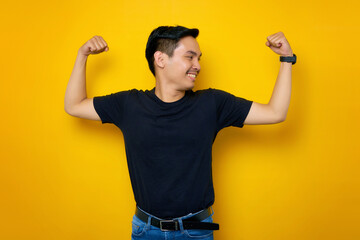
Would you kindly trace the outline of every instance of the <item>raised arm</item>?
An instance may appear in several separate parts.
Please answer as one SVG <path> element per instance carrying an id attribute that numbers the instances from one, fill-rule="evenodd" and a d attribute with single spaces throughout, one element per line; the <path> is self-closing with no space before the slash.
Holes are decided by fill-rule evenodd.
<path id="1" fill-rule="evenodd" d="M 292 63 L 286 62 L 281 62 L 280 68 L 270 101 L 266 104 L 254 102 L 253 103 L 247 117 L 244 122 L 244 124 L 254 125 L 261 124 L 272 124 L 282 122 L 285 120 L 290 102 L 291 91 L 292 71 Z M 287 40 L 282 32 L 277 33 L 272 35 L 267 38 L 266 46 L 270 48 L 276 53 L 282 56 L 293 56 L 292 50 Z"/>
<path id="2" fill-rule="evenodd" d="M 93 120 L 101 120 L 94 108 L 93 103 L 93 98 L 87 98 L 86 87 L 86 65 L 87 59 L 90 54 L 96 54 L 110 50 L 103 38 L 99 36 L 95 36 L 89 40 L 79 49 L 73 70 L 68 83 L 65 95 L 64 104 L 64 108 L 67 113 L 73 116 Z"/>

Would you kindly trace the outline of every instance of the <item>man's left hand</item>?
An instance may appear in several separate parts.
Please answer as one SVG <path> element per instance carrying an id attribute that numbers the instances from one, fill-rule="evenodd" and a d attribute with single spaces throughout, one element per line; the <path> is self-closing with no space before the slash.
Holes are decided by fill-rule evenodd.
<path id="1" fill-rule="evenodd" d="M 267 39 L 266 46 L 270 47 L 274 52 L 282 56 L 293 56 L 293 53 L 291 48 L 285 36 L 282 32 L 278 32 L 267 37 Z"/>

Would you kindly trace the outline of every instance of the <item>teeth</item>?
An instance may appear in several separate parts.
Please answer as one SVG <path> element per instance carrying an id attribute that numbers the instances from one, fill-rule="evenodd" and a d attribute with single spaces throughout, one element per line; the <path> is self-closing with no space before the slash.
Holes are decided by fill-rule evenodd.
<path id="1" fill-rule="evenodd" d="M 195 78 L 197 76 L 194 74 L 186 74 L 189 76 Z"/>

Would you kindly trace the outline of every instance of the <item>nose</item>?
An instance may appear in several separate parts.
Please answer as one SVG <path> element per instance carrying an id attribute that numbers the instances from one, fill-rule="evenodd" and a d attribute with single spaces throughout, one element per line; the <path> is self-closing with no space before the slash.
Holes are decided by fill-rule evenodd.
<path id="1" fill-rule="evenodd" d="M 197 70 L 195 71 L 200 72 L 200 67 L 201 69 L 199 61 L 197 59 L 193 65 L 194 70 Z"/>

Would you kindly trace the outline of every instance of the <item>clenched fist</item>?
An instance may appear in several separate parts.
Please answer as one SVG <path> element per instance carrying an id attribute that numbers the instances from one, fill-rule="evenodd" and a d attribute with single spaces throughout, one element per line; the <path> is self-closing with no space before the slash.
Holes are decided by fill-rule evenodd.
<path id="1" fill-rule="evenodd" d="M 292 56 L 293 54 L 292 50 L 287 40 L 282 32 L 278 32 L 267 37 L 267 42 L 264 44 L 270 48 L 276 53 L 283 56 Z"/>
<path id="2" fill-rule="evenodd" d="M 82 46 L 81 47 L 78 52 L 83 55 L 87 56 L 91 54 L 96 54 L 100 53 L 104 51 L 108 51 L 109 49 L 106 42 L 105 41 L 101 36 L 95 36 L 89 40 Z"/>

